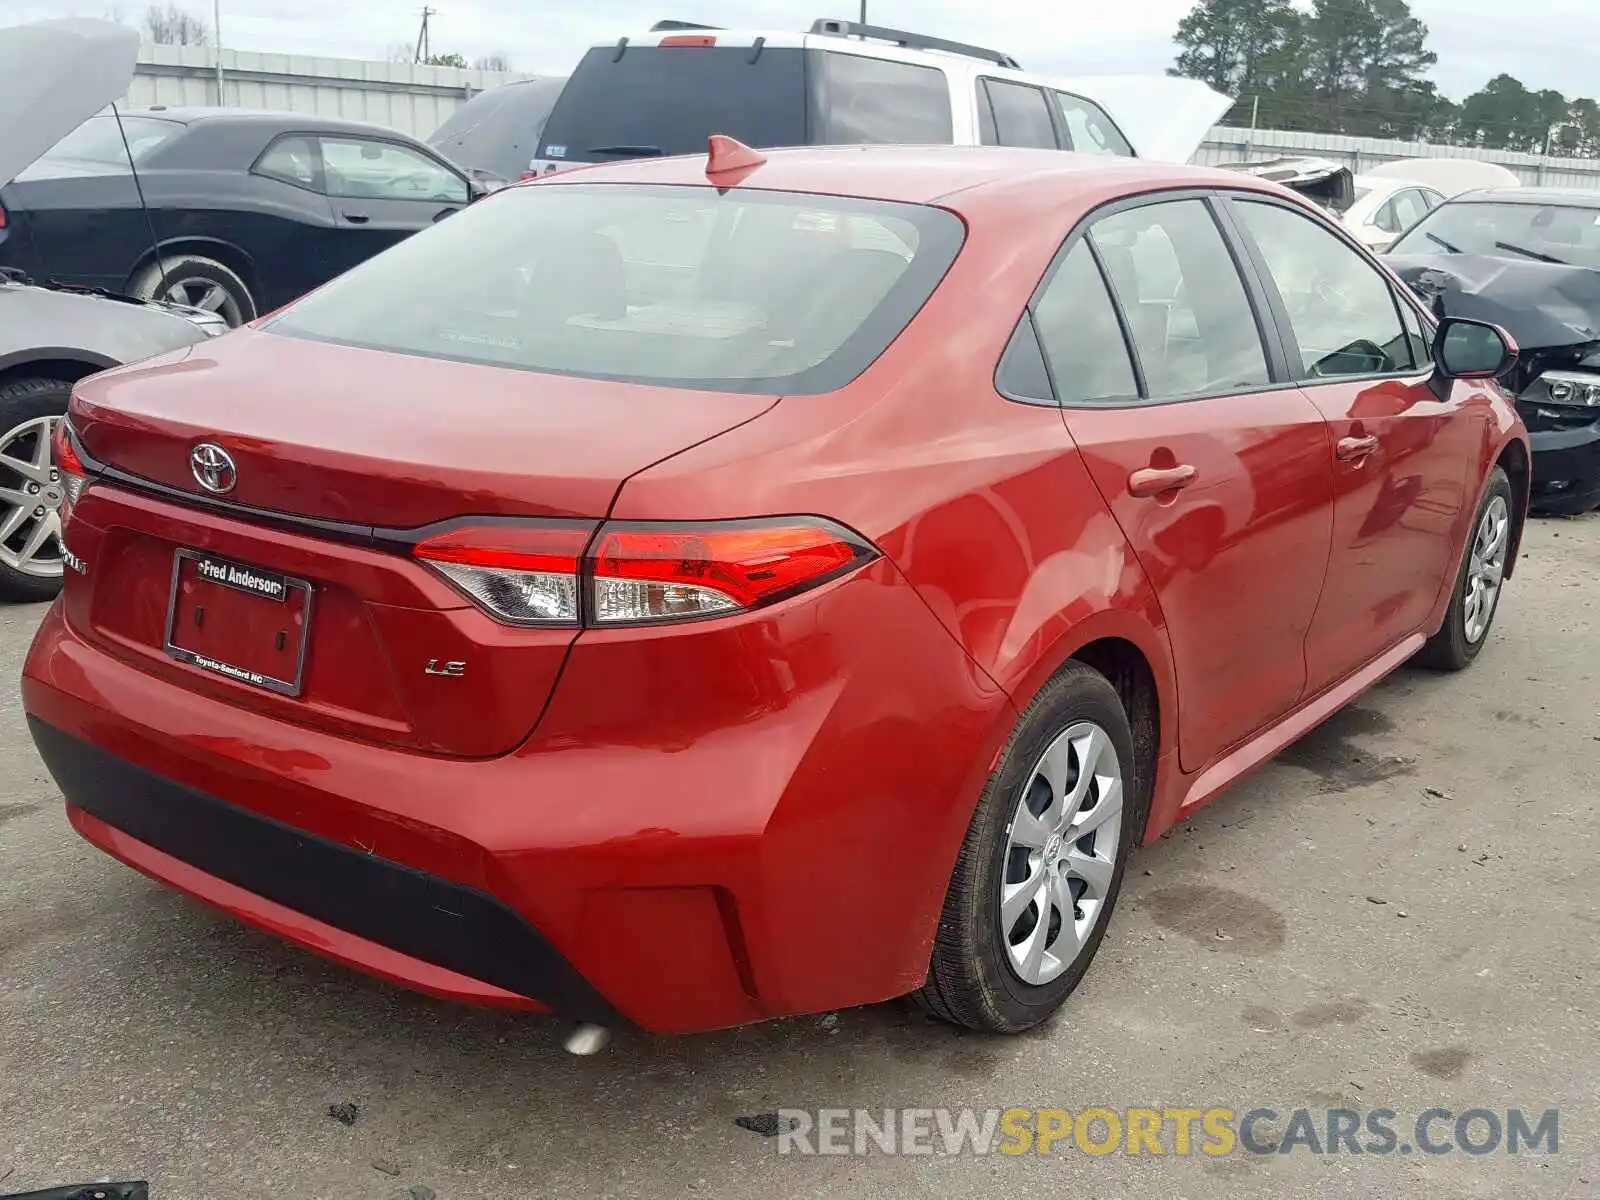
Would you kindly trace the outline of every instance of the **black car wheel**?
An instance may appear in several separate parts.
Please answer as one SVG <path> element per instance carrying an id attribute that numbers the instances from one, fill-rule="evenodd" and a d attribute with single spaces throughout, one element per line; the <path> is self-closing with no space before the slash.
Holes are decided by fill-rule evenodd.
<path id="1" fill-rule="evenodd" d="M 49 600 L 60 590 L 63 572 L 60 512 L 63 492 L 53 457 L 52 435 L 69 402 L 72 383 L 59 379 L 34 377 L 0 382 L 0 600 L 34 602 Z"/>
<path id="2" fill-rule="evenodd" d="M 1421 666 L 1444 671 L 1458 671 L 1473 662 L 1485 643 L 1497 611 L 1505 573 L 1516 534 L 1516 512 L 1509 480 L 1504 470 L 1497 466 L 1491 473 L 1488 486 L 1469 532 L 1443 625 L 1418 652 L 1417 661 Z"/>
<path id="3" fill-rule="evenodd" d="M 153 264 L 140 272 L 130 290 L 141 299 L 160 299 L 217 313 L 233 328 L 257 318 L 257 306 L 245 282 L 227 266 L 210 258 L 185 254 L 163 259 L 160 266 Z"/>
<path id="4" fill-rule="evenodd" d="M 947 892 L 926 983 L 912 998 L 927 1012 L 952 1023 L 988 1033 L 1018 1033 L 1039 1024 L 1057 1010 L 1082 979 L 1107 929 L 1129 855 L 1142 833 L 1134 739 L 1118 693 L 1102 674 L 1085 665 L 1071 661 L 1045 686 L 1023 714 L 978 803 Z"/>

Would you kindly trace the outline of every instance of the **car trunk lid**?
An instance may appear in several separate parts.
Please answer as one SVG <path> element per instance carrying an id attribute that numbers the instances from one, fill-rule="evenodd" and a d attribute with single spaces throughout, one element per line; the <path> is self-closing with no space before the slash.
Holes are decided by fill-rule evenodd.
<path id="1" fill-rule="evenodd" d="M 652 388 L 396 355 L 294 339 L 244 329 L 189 353 L 106 374 L 79 386 L 70 417 L 80 446 L 106 480 L 90 487 L 74 510 L 67 536 L 86 573 L 68 578 L 66 607 L 73 626 L 119 656 L 195 691 L 296 723 L 429 753 L 481 757 L 507 752 L 527 736 L 548 699 L 577 630 L 564 627 L 519 628 L 497 623 L 437 572 L 405 553 L 426 528 L 465 517 L 558 521 L 582 534 L 604 518 L 622 481 L 639 470 L 761 414 L 776 398 Z M 207 493 L 191 464 L 192 451 L 207 442 L 232 458 L 233 486 L 222 494 Z"/>
<path id="2" fill-rule="evenodd" d="M 80 386 L 73 424 L 91 457 L 133 476 L 206 499 L 189 461 L 193 447 L 204 440 L 226 449 L 237 469 L 233 489 L 215 497 L 232 505 L 347 525 L 414 528 L 467 515 L 602 518 L 622 481 L 638 470 L 758 415 L 776 403 L 773 397 L 673 389 L 665 396 L 637 385 L 398 355 L 247 330 L 200 347 L 183 359 L 127 369 Z"/>

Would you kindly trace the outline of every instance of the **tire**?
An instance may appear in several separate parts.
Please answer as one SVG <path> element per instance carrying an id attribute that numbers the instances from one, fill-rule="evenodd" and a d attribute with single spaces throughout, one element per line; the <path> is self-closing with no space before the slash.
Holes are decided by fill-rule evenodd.
<path id="1" fill-rule="evenodd" d="M 1516 515 L 1509 479 L 1498 465 L 1491 473 L 1487 487 L 1471 525 L 1452 589 L 1451 599 L 1441 628 L 1430 638 L 1416 657 L 1418 664 L 1434 670 L 1460 671 L 1473 662 L 1487 640 L 1503 589 L 1503 573 L 1512 540 Z M 1475 590 L 1482 587 L 1485 569 L 1492 569 L 1497 577 L 1486 601 L 1481 590 L 1475 606 L 1472 599 Z M 1498 544 L 1484 553 L 1486 536 Z M 1486 532 L 1491 523 L 1498 533 Z M 1487 614 L 1480 608 L 1487 601 Z"/>
<path id="2" fill-rule="evenodd" d="M 258 314 L 256 303 L 243 279 L 227 266 L 213 259 L 191 254 L 164 255 L 159 265 L 152 263 L 137 273 L 130 286 L 130 293 L 144 301 L 158 298 L 205 309 L 222 315 L 230 327 L 236 327 L 256 318 Z"/>
<path id="3" fill-rule="evenodd" d="M 1147 773 L 1136 761 L 1129 721 L 1117 693 L 1103 675 L 1082 664 L 1069 661 L 1025 710 L 979 801 L 950 881 L 925 986 L 911 997 L 924 1011 L 951 1023 L 984 1032 L 1016 1034 L 1042 1023 L 1063 1004 L 1087 971 L 1111 918 L 1129 856 L 1142 831 L 1144 806 L 1137 781 Z M 1040 838 L 1040 825 L 1059 828 L 1063 812 L 1076 828 L 1102 820 L 1086 847 L 1085 839 Z M 1076 935 L 1069 934 L 1061 917 L 1064 898 L 1074 906 Z M 1027 823 L 1022 808 L 1037 814 L 1047 799 L 1046 821 Z M 1080 784 L 1085 796 L 1075 817 L 1070 803 Z M 1091 757 L 1092 784 L 1084 781 L 1081 766 Z M 1052 789 L 1042 769 L 1060 777 L 1061 787 Z M 1043 955 L 1029 956 L 1041 934 L 1042 919 Z M 1051 793 L 1066 793 L 1067 803 L 1059 809 Z M 1038 968 L 1030 972 L 1027 963 L 1038 956 Z M 1108 776 L 1117 779 L 1116 789 L 1105 786 Z M 1044 842 L 1038 850 L 1019 844 Z"/>
<path id="4" fill-rule="evenodd" d="M 36 377 L 0 382 L 0 455 L 25 467 L 24 471 L 0 462 L 0 547 L 0 600 L 15 602 L 44 602 L 58 594 L 62 583 L 63 565 L 57 510 L 59 502 L 59 475 L 55 479 L 49 439 L 55 421 L 65 414 L 73 383 L 56 378 Z M 42 540 L 35 546 L 34 537 L 43 525 Z M 45 438 L 45 450 L 39 451 L 39 437 Z M 44 465 L 37 463 L 42 452 Z"/>

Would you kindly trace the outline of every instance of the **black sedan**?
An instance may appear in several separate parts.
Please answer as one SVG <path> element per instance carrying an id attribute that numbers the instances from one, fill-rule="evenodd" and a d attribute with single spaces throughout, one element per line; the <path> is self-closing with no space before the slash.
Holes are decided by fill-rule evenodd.
<path id="1" fill-rule="evenodd" d="M 1530 433 L 1533 450 L 1531 506 L 1535 512 L 1575 515 L 1600 507 L 1600 194 L 1575 190 L 1525 187 L 1468 192 L 1434 209 L 1395 242 L 1386 257 L 1389 264 L 1442 314 L 1490 321 L 1508 329 L 1520 348 L 1516 366 L 1501 382 L 1513 391 Z"/>
<path id="2" fill-rule="evenodd" d="M 159 297 L 218 312 L 234 326 L 290 301 L 388 246 L 467 205 L 484 189 L 419 141 L 380 127 L 298 114 L 215 108 L 154 108 L 132 112 L 91 118 L 0 191 L 0 263 L 38 278 L 148 298 Z"/>

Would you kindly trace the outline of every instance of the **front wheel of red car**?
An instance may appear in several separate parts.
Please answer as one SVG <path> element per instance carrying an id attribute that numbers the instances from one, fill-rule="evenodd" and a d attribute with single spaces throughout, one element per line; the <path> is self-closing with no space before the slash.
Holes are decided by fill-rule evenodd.
<path id="1" fill-rule="evenodd" d="M 1509 479 L 1502 469 L 1495 466 L 1474 521 L 1443 624 L 1417 655 L 1418 664 L 1438 670 L 1453 671 L 1464 669 L 1477 657 L 1489 634 L 1497 610 L 1513 537 L 1515 516 Z"/>
<path id="2" fill-rule="evenodd" d="M 1138 837 L 1134 747 L 1128 718 L 1116 691 L 1101 673 L 1071 662 L 1029 704 L 984 791 L 957 860 L 941 918 L 927 982 L 914 998 L 925 1010 L 951 1023 L 986 1032 L 1017 1033 L 1038 1025 L 1059 1008 L 1084 975 L 1104 935 L 1122 880 L 1126 860 Z"/>

